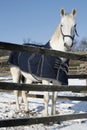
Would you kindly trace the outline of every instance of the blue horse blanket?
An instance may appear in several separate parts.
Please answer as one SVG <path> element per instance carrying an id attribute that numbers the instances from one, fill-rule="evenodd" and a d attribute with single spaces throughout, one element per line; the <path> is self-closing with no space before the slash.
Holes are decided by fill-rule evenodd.
<path id="1" fill-rule="evenodd" d="M 10 55 L 8 61 L 9 64 L 17 66 L 23 71 L 31 74 L 34 76 L 41 77 L 41 78 L 45 78 L 54 79 L 59 81 L 63 84 L 61 85 L 67 85 L 68 83 L 68 77 L 67 73 L 68 73 L 69 60 L 66 60 L 64 63 L 61 59 L 54 56 L 46 55 L 37 54 L 25 52 L 21 52 L 13 51 Z M 26 44 L 26 46 L 33 45 L 33 46 L 37 46 L 47 48 L 51 49 L 50 48 L 49 42 L 45 45 L 39 46 L 41 45 Z"/>

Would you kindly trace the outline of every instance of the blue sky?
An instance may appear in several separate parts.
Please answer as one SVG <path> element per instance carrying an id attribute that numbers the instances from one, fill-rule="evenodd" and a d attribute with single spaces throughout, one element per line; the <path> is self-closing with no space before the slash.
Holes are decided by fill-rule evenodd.
<path id="1" fill-rule="evenodd" d="M 67 11 L 65 12 L 71 12 L 73 8 L 76 8 L 77 12 L 76 18 L 77 24 L 77 28 L 79 36 L 77 39 L 79 40 L 85 37 L 86 39 L 87 35 L 87 0 L 47 0 L 0 0 L 0 41 L 11 42 L 21 44 L 25 40 L 31 39 L 31 41 L 34 41 L 45 44 L 51 37 L 60 21 L 61 18 L 60 13 L 60 9 L 63 8 Z"/>

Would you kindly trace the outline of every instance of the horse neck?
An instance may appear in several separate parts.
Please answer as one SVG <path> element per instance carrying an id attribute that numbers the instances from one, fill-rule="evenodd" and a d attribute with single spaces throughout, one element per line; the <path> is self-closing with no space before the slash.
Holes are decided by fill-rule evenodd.
<path id="1" fill-rule="evenodd" d="M 50 45 L 52 49 L 60 51 L 64 51 L 65 53 L 65 50 L 63 40 L 60 29 L 60 24 L 57 28 L 50 41 Z"/>

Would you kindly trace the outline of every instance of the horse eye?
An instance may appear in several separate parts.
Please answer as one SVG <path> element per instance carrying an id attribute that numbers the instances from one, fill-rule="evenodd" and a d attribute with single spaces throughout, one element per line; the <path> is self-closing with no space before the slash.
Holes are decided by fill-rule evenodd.
<path id="1" fill-rule="evenodd" d="M 62 27 L 63 27 L 62 23 L 61 26 Z"/>
<path id="2" fill-rule="evenodd" d="M 76 28 L 76 24 L 75 23 L 74 28 Z"/>

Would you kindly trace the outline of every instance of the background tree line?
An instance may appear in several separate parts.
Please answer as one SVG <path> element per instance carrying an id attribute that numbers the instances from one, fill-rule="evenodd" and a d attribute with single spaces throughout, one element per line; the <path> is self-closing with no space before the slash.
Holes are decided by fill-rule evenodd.
<path id="1" fill-rule="evenodd" d="M 72 49 L 74 51 L 87 51 L 87 39 L 85 38 L 84 37 L 81 41 L 77 41 L 77 40 L 74 41 L 74 45 Z"/>

